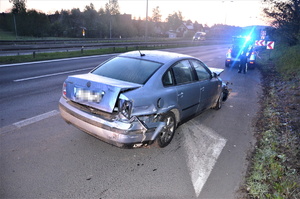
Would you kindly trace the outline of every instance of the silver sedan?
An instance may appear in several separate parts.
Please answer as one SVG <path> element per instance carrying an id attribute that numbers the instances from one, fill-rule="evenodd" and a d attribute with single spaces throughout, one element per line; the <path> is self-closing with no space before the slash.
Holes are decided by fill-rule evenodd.
<path id="1" fill-rule="evenodd" d="M 207 109 L 211 108 L 220 109 L 223 101 L 227 100 L 228 92 L 226 84 L 222 82 L 219 76 L 223 69 L 215 69 L 209 68 L 200 60 L 194 57 L 181 54 L 159 51 L 134 51 L 119 55 L 102 63 L 90 72 L 85 74 L 70 76 L 64 81 L 62 96 L 59 102 L 59 107 L 61 115 L 67 123 L 70 123 L 87 133 L 96 137 L 108 143 L 121 147 L 138 147 L 155 143 L 160 147 L 166 147 L 171 141 L 174 135 L 176 127 L 187 119 L 191 118 Z"/>

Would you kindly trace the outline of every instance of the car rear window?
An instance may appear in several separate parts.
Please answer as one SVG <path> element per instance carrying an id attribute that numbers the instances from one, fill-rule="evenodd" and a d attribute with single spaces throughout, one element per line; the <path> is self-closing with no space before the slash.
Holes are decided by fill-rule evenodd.
<path id="1" fill-rule="evenodd" d="M 144 60 L 132 58 L 124 57 L 116 57 L 103 64 L 92 72 L 94 74 L 95 74 L 115 79 L 129 82 L 141 84 L 145 84 L 146 82 L 162 64 L 160 63 Z"/>

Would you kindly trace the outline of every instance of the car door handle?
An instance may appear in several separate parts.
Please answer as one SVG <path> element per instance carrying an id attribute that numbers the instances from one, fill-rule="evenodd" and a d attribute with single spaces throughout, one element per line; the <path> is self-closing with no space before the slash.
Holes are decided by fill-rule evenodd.
<path id="1" fill-rule="evenodd" d="M 204 91 L 205 87 L 201 87 L 203 88 L 200 88 L 200 91 Z"/>
<path id="2" fill-rule="evenodd" d="M 178 94 L 178 97 L 182 98 L 184 93 L 182 92 Z"/>

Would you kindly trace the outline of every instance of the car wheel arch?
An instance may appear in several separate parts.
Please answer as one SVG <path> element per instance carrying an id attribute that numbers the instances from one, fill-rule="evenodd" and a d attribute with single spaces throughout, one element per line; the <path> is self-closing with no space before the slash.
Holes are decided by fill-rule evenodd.
<path id="1" fill-rule="evenodd" d="M 214 109 L 217 110 L 221 109 L 223 101 L 224 93 L 223 91 L 222 91 L 217 99 L 217 100 L 214 106 Z"/>
<path id="2" fill-rule="evenodd" d="M 171 110 L 161 114 L 160 121 L 164 121 L 164 125 L 160 130 L 155 138 L 154 142 L 153 140 L 154 145 L 158 146 L 159 148 L 163 148 L 170 144 L 175 134 L 175 133 L 177 126 L 176 116 L 173 110 Z"/>
<path id="3" fill-rule="evenodd" d="M 169 111 L 173 112 L 174 116 L 175 114 L 176 124 L 176 128 L 180 121 L 180 113 L 178 109 L 173 109 Z"/>
<path id="4" fill-rule="evenodd" d="M 177 127 L 181 120 L 180 113 L 180 111 L 175 107 L 173 107 L 167 110 L 163 110 L 165 111 L 158 113 L 161 115 L 163 115 L 169 112 L 172 112 L 174 114 L 176 121 L 176 127 Z"/>

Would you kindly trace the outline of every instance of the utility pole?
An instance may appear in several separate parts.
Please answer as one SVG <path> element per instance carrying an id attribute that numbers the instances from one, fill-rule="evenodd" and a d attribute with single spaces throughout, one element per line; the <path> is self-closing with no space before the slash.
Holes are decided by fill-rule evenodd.
<path id="1" fill-rule="evenodd" d="M 148 39 L 148 0 L 146 0 L 146 18 L 145 33 L 145 41 L 149 40 Z"/>
<path id="2" fill-rule="evenodd" d="M 15 13 L 13 14 L 14 24 L 15 31 L 16 37 L 16 41 L 18 39 L 17 32 L 17 28 L 16 24 Z"/>
<path id="3" fill-rule="evenodd" d="M 109 28 L 110 34 L 110 40 L 112 37 L 112 26 L 111 17 L 111 13 L 110 16 L 110 24 Z"/>
<path id="4" fill-rule="evenodd" d="M 113 12 L 113 8 L 115 4 L 117 1 L 118 0 L 109 0 L 109 5 L 110 3 L 109 8 L 109 28 L 110 40 L 112 37 L 112 14 L 116 14 Z"/>

